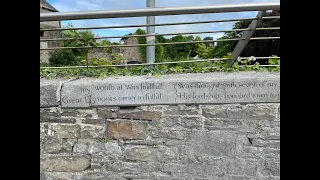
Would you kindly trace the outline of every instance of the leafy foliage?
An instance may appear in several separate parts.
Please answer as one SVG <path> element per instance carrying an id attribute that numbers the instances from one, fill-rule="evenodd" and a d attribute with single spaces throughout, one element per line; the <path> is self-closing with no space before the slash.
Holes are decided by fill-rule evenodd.
<path id="1" fill-rule="evenodd" d="M 95 38 L 94 40 L 95 35 L 92 31 L 88 30 L 67 30 L 62 32 L 62 37 L 65 38 L 73 38 L 70 40 L 66 40 L 62 41 L 62 46 L 65 47 L 76 47 L 93 46 L 97 46 L 97 43 Z M 87 63 L 88 61 L 87 57 L 88 51 L 88 49 L 82 49 L 78 48 L 80 49 L 73 49 L 73 53 L 77 56 L 80 56 L 86 59 Z M 72 24 L 68 24 L 65 28 L 71 28 L 73 27 Z"/>
<path id="2" fill-rule="evenodd" d="M 165 47 L 165 56 L 168 58 L 174 59 L 178 59 L 182 58 L 186 59 L 190 56 L 194 56 L 192 55 L 196 54 L 196 44 L 180 44 L 176 45 L 169 45 Z M 186 42 L 193 41 L 195 40 L 193 36 L 187 36 L 177 35 L 167 40 L 167 42 L 171 43 L 178 42 Z"/>
<path id="3" fill-rule="evenodd" d="M 207 42 L 205 43 L 206 47 L 209 47 L 210 45 L 214 46 L 214 42 Z M 213 40 L 213 37 L 208 36 L 208 37 L 203 38 L 203 40 Z"/>
<path id="4" fill-rule="evenodd" d="M 273 54 L 280 56 L 280 39 L 276 39 L 272 40 L 264 40 L 250 41 L 240 56 L 244 57 L 248 57 L 252 55 L 259 57 L 267 57 Z M 221 41 L 216 43 L 217 45 L 214 51 L 214 57 L 221 57 L 225 55 L 230 52 L 232 52 L 236 45 L 238 41 Z M 280 30 L 256 30 L 253 35 L 253 37 L 280 37 Z M 280 19 L 263 19 L 258 23 L 257 28 L 276 27 L 280 27 Z M 236 32 L 228 32 L 224 34 L 225 35 L 219 39 L 237 38 L 241 38 L 243 31 L 238 31 Z M 234 29 L 248 28 L 251 22 L 250 20 L 245 20 L 237 22 L 234 26 Z M 272 11 L 266 13 L 265 16 L 280 16 L 280 11 Z M 260 63 L 267 64 L 267 61 L 260 61 Z"/>
<path id="5" fill-rule="evenodd" d="M 146 46 L 140 46 L 140 48 L 139 46 L 140 56 L 145 63 L 146 59 Z M 146 44 L 146 37 L 138 37 L 137 40 L 138 38 L 138 43 L 141 44 Z M 135 34 L 140 35 L 146 34 L 147 33 L 143 30 L 139 28 L 135 33 Z"/>
<path id="6" fill-rule="evenodd" d="M 206 59 L 213 58 L 213 54 L 214 48 L 213 44 L 209 44 L 208 47 L 204 44 L 206 43 L 200 43 L 198 44 L 197 45 L 196 52 L 197 52 L 199 57 L 202 59 Z"/>
<path id="7" fill-rule="evenodd" d="M 157 45 L 155 50 L 156 52 L 156 62 L 165 62 L 167 58 L 171 60 L 169 61 L 176 61 L 180 59 L 186 60 L 197 55 L 201 58 L 213 58 L 213 55 L 214 43 L 194 43 L 190 44 L 182 44 L 161 46 Z M 178 35 L 168 39 L 162 36 L 156 36 L 156 43 L 169 43 L 182 42 L 197 41 L 201 41 L 202 39 L 198 36 L 194 38 L 194 36 L 186 36 Z M 140 51 L 141 58 L 145 61 L 146 59 L 146 47 L 139 47 Z M 145 44 L 146 42 L 146 38 L 144 37 L 138 37 L 138 43 L 141 44 Z M 145 30 L 138 29 L 135 34 L 146 34 Z M 206 40 L 211 40 L 214 38 L 210 37 L 206 37 L 205 41 Z"/>
<path id="8" fill-rule="evenodd" d="M 50 65 L 53 66 L 67 66 L 78 65 L 80 63 L 79 58 L 76 57 L 72 51 L 73 50 L 67 49 L 62 49 L 64 50 L 54 52 L 50 58 L 49 59 Z"/>
<path id="9" fill-rule="evenodd" d="M 183 63 L 166 65 L 150 66 L 136 66 L 131 68 L 123 67 L 112 67 L 96 68 L 88 69 L 84 68 L 72 69 L 40 69 L 40 77 L 50 78 L 63 77 L 68 77 L 66 78 L 75 77 L 89 77 L 104 78 L 110 76 L 125 76 L 146 75 L 151 73 L 154 77 L 158 77 L 163 74 L 191 73 L 197 73 L 220 72 L 226 72 L 249 71 L 280 71 L 280 66 L 274 67 L 259 67 L 259 64 L 257 62 L 253 65 L 249 65 L 249 62 L 254 62 L 256 58 L 252 58 L 248 59 L 240 60 L 235 63 L 233 67 L 229 68 L 224 61 L 207 62 L 203 62 Z M 102 59 L 98 60 L 94 61 L 98 65 L 107 65 L 111 63 Z M 280 64 L 280 59 L 276 59 L 270 58 L 270 63 L 273 63 L 273 65 Z M 225 56 L 226 58 L 230 56 Z"/>
<path id="10" fill-rule="evenodd" d="M 111 56 L 111 61 L 110 59 L 102 58 L 92 58 L 90 64 L 88 65 L 93 66 L 113 65 L 120 64 L 121 60 L 123 60 L 122 56 L 120 54 L 114 53 Z"/>
<path id="11" fill-rule="evenodd" d="M 50 78 L 59 76 L 63 77 L 68 76 L 80 76 L 99 77 L 101 78 L 109 76 L 126 75 L 142 75 L 152 73 L 155 77 L 163 74 L 196 72 L 200 73 L 220 71 L 226 72 L 239 71 L 259 71 L 263 70 L 276 71 L 280 71 L 280 59 L 274 57 L 265 61 L 257 60 L 253 57 L 246 59 L 239 59 L 230 69 L 224 61 L 184 63 L 163 65 L 153 66 L 155 67 L 145 66 L 138 66 L 131 68 L 106 67 L 99 69 L 61 69 L 57 70 L 49 69 L 41 69 L 40 76 Z M 197 55 L 202 59 L 207 59 L 220 57 L 227 58 L 231 57 L 231 53 L 236 45 L 238 41 L 222 41 L 215 43 L 211 42 L 158 46 L 155 47 L 156 55 L 156 62 L 180 61 L 188 59 Z M 95 38 L 95 34 L 91 31 L 67 30 L 62 33 L 62 38 L 74 38 L 71 40 L 65 40 L 61 42 L 64 47 L 97 46 L 103 46 L 121 44 L 129 38 L 127 37 L 122 38 L 119 43 L 111 42 L 105 39 L 101 41 L 97 42 Z M 280 55 L 280 40 L 261 40 L 257 41 L 250 41 L 240 56 L 244 57 L 248 57 L 252 55 L 268 57 L 271 54 Z M 88 49 L 80 49 L 64 50 L 55 53 L 49 60 L 51 66 L 58 66 L 79 65 L 80 62 L 88 63 L 87 54 L 88 56 Z M 178 35 L 170 38 L 166 38 L 162 36 L 156 36 L 156 43 L 173 43 L 178 42 L 201 41 L 200 37 Z M 119 54 L 112 54 L 111 61 L 104 58 L 93 58 L 89 65 L 97 66 L 120 64 L 123 59 Z M 253 37 L 257 37 L 280 36 L 280 30 L 261 30 L 255 32 Z M 280 27 L 280 19 L 263 19 L 258 25 L 258 27 Z M 220 39 L 241 38 L 244 32 L 240 31 L 238 32 L 228 32 Z M 235 29 L 247 28 L 252 21 L 241 21 L 233 25 Z M 146 63 L 146 46 L 139 46 L 141 60 Z M 273 16 L 280 15 L 280 11 L 267 12 L 266 16 Z M 139 44 L 146 44 L 146 37 L 137 37 Z M 138 29 L 134 34 L 141 35 L 146 33 L 143 29 Z M 267 64 L 276 66 L 266 68 L 264 67 L 259 67 L 259 64 Z M 104 48 L 108 53 L 112 53 L 112 48 Z M 213 40 L 213 37 L 206 37 L 202 40 Z M 72 26 L 70 23 L 67 28 Z"/>
<path id="12" fill-rule="evenodd" d="M 120 40 L 120 42 L 124 42 L 130 37 L 122 37 Z M 124 36 L 132 35 L 134 34 L 130 33 L 128 34 L 127 34 Z"/>
<path id="13" fill-rule="evenodd" d="M 270 67 L 270 70 L 273 71 L 280 71 L 280 59 L 276 58 L 269 58 L 268 60 L 268 64 L 273 65 L 277 65 L 279 66 Z M 278 57 L 276 56 L 271 56 L 274 57 Z"/>
<path id="14" fill-rule="evenodd" d="M 161 62 L 161 58 L 162 60 L 164 57 L 164 47 L 159 45 L 155 47 L 155 61 L 157 62 Z M 140 56 L 144 63 L 145 61 L 146 63 L 146 57 L 147 47 L 145 46 L 140 46 L 139 48 Z M 146 37 L 137 37 L 139 45 L 140 44 L 146 44 L 147 42 Z M 141 35 L 146 34 L 146 31 L 143 30 L 139 28 L 134 34 Z M 157 36 L 155 41 L 157 41 L 154 43 L 162 43 L 164 41 L 164 37 L 159 37 Z"/>
<path id="15" fill-rule="evenodd" d="M 92 66 L 109 65 L 110 65 L 109 61 L 105 58 L 92 58 L 89 65 Z"/>
<path id="16" fill-rule="evenodd" d="M 64 30 L 66 31 L 62 31 L 62 37 L 65 38 L 73 38 L 71 39 L 70 39 L 62 41 L 62 46 L 65 47 L 69 47 L 88 46 L 96 46 L 97 44 L 96 39 L 92 39 L 96 36 L 95 35 L 92 31 L 88 30 Z M 63 28 L 71 28 L 73 27 L 72 24 L 68 24 L 68 25 Z"/>
<path id="17" fill-rule="evenodd" d="M 105 39 L 104 39 L 100 42 L 96 42 L 96 45 L 99 46 L 106 46 L 114 44 L 109 41 Z M 108 47 L 110 48 L 105 48 L 105 51 L 109 53 L 112 53 L 112 47 Z"/>

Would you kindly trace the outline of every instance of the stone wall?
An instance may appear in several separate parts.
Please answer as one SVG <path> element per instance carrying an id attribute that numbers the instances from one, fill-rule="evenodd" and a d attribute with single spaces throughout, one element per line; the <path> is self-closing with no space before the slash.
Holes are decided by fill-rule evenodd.
<path id="1" fill-rule="evenodd" d="M 49 51 L 50 50 L 40 50 L 40 63 L 49 63 L 49 59 L 51 55 Z M 48 42 L 40 42 L 40 48 L 48 48 Z"/>
<path id="2" fill-rule="evenodd" d="M 105 58 L 109 60 L 111 60 L 112 56 L 111 58 L 111 53 L 109 53 L 105 50 L 107 49 L 101 48 L 91 48 L 93 49 L 89 49 L 88 54 L 88 59 L 90 62 L 92 58 Z"/>
<path id="3" fill-rule="evenodd" d="M 105 58 L 109 60 L 113 59 L 112 58 L 111 56 L 113 52 L 114 53 L 117 54 L 121 54 L 122 58 L 125 60 L 124 62 L 136 61 L 141 62 L 139 47 L 116 47 L 112 48 L 112 53 L 107 52 L 106 49 L 100 48 L 94 48 L 90 49 L 88 53 L 88 58 L 90 62 L 92 58 Z M 123 44 L 127 45 L 134 44 L 139 44 L 137 38 L 133 37 L 131 37 L 127 39 L 127 41 Z"/>
<path id="4" fill-rule="evenodd" d="M 139 47 L 120 47 L 120 53 L 123 54 L 124 59 L 128 61 L 141 61 L 142 63 L 142 60 L 140 56 L 140 52 Z M 126 45 L 139 44 L 138 39 L 135 37 L 129 37 L 124 44 Z"/>
<path id="5" fill-rule="evenodd" d="M 122 101 L 112 105 L 107 104 L 96 106 L 92 104 L 86 107 L 62 106 L 62 98 L 69 93 L 75 93 L 77 88 L 81 88 L 85 94 L 91 94 L 82 88 L 88 84 L 98 82 L 96 79 L 76 80 L 46 80 L 40 79 L 40 179 L 45 180 L 61 179 L 59 180 L 127 180 L 131 179 L 196 180 L 276 180 L 280 179 L 280 106 L 279 99 L 272 102 L 265 97 L 257 100 L 251 99 L 244 104 L 242 100 L 236 99 L 231 103 L 201 102 L 186 105 L 170 103 L 166 105 L 151 105 L 135 103 L 125 106 Z M 252 94 L 259 88 L 259 78 L 263 78 L 266 85 L 272 76 L 279 78 L 279 73 L 236 73 L 226 74 L 212 73 L 200 75 L 170 75 L 158 78 L 145 79 L 144 81 L 160 82 L 165 79 L 169 82 L 186 82 L 184 78 L 197 82 L 207 81 L 213 83 L 213 77 L 237 77 L 251 86 L 248 90 L 239 88 L 240 93 L 246 91 Z M 132 77 L 117 77 L 120 83 L 129 78 L 133 84 Z M 116 85 L 109 78 L 101 81 Z M 270 93 L 277 93 L 279 88 L 274 88 Z M 222 83 L 229 78 L 219 78 Z M 208 78 L 196 79 L 202 76 L 207 76 Z M 129 96 L 132 91 L 125 91 Z M 91 90 L 96 86 L 88 86 Z M 122 95 L 112 90 L 116 95 Z M 241 83 L 234 78 L 234 82 Z M 197 89 L 198 92 L 206 89 Z M 219 87 L 225 90 L 227 87 Z"/>
<path id="6" fill-rule="evenodd" d="M 40 29 L 61 28 L 61 22 L 59 21 L 48 21 L 46 22 L 40 22 Z M 40 35 L 40 39 L 51 39 L 62 38 L 61 31 L 44 31 L 42 38 Z M 49 63 L 49 58 L 52 56 L 50 55 L 56 51 L 54 50 L 40 50 L 40 63 Z M 40 41 L 40 48 L 45 48 L 60 47 L 61 45 L 61 41 Z M 51 13 L 53 12 L 48 10 L 42 9 L 40 6 L 40 13 Z"/>
<path id="7" fill-rule="evenodd" d="M 44 29 L 57 28 L 61 28 L 61 22 L 59 21 L 48 21 L 44 22 L 40 22 L 40 28 Z M 48 39 L 52 39 L 59 38 L 63 37 L 61 35 L 61 31 L 45 31 L 43 35 L 43 38 Z M 59 47 L 61 43 L 59 42 L 61 41 L 48 41 L 48 47 Z M 48 10 L 42 9 L 40 6 L 40 13 L 51 13 L 53 12 Z"/>

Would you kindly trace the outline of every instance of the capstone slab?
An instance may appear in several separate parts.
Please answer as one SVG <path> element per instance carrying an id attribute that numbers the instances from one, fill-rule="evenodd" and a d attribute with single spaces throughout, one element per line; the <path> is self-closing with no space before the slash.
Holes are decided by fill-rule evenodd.
<path id="1" fill-rule="evenodd" d="M 61 103 L 62 107 L 69 108 L 112 106 L 127 106 L 150 105 L 156 105 L 160 104 L 164 105 L 181 104 L 212 104 L 235 103 L 275 103 L 280 102 L 280 74 L 267 72 L 238 72 L 236 73 L 217 73 L 195 74 L 171 75 L 164 75 L 158 78 L 147 78 L 142 76 L 134 77 L 112 77 L 104 79 L 81 79 L 68 82 L 63 85 L 61 92 Z"/>
<path id="2" fill-rule="evenodd" d="M 57 91 L 59 86 L 59 82 L 57 81 L 52 81 L 41 79 L 40 80 L 40 108 L 50 107 L 54 107 L 59 105 L 59 101 L 57 95 Z"/>

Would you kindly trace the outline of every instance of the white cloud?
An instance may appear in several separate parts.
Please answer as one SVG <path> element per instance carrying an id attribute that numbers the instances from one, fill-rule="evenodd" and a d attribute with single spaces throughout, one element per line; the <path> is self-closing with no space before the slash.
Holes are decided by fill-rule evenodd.
<path id="1" fill-rule="evenodd" d="M 53 6 L 61 12 L 79 11 L 106 10 L 133 9 L 142 8 L 146 8 L 146 0 L 56 0 L 52 3 L 48 0 Z M 191 21 L 200 21 L 224 19 L 246 18 L 255 17 L 257 12 L 237 12 L 235 13 L 224 13 L 208 14 L 186 15 L 164 16 L 156 17 L 156 23 L 186 22 Z M 220 4 L 241 3 L 264 2 L 279 2 L 279 0 L 206 0 L 156 0 L 156 7 L 167 7 L 196 6 Z M 156 33 L 171 33 L 186 32 L 205 31 L 224 30 L 231 29 L 234 23 L 235 22 L 225 22 L 223 23 L 197 24 L 189 25 L 167 26 L 160 26 L 156 27 Z M 85 20 L 79 20 L 71 21 L 74 27 L 112 26 L 119 25 L 146 24 L 146 17 L 135 17 L 133 18 L 113 18 L 107 19 Z M 95 32 L 101 36 L 120 35 L 124 35 L 135 31 L 137 28 L 126 28 L 120 29 L 112 29 L 96 30 Z M 211 37 L 217 38 L 221 37 L 224 33 L 217 33 L 213 34 L 203 34 L 199 37 L 213 36 Z"/>

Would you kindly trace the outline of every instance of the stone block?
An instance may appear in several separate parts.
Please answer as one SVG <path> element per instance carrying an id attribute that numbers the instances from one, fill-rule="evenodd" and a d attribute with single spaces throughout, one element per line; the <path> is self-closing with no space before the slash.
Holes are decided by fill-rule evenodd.
<path id="1" fill-rule="evenodd" d="M 90 167 L 90 158 L 87 156 L 55 156 L 41 157 L 40 155 L 40 171 L 51 172 L 81 172 L 85 170 L 89 167 Z"/>
<path id="2" fill-rule="evenodd" d="M 147 136 L 148 131 L 147 130 L 147 125 L 146 123 L 142 123 L 134 122 L 136 123 L 131 122 L 111 121 L 107 121 L 107 134 L 111 137 L 115 139 L 145 139 Z"/>

